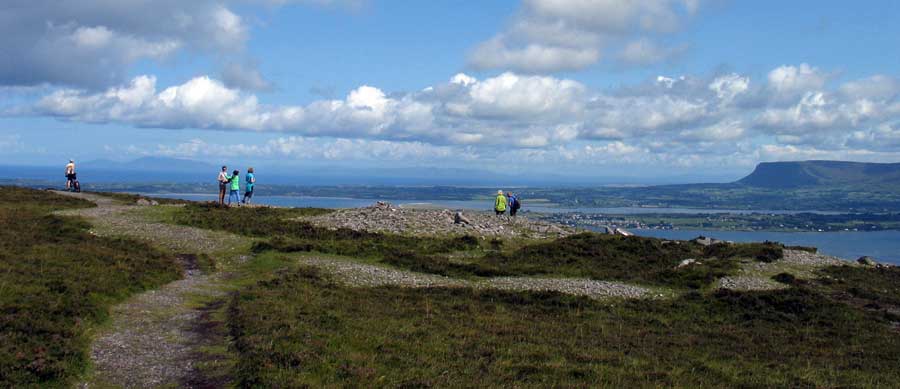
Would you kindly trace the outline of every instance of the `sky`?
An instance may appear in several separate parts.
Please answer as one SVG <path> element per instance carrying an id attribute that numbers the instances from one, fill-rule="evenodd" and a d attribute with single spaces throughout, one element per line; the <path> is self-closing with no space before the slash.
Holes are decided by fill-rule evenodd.
<path id="1" fill-rule="evenodd" d="M 71 159 L 124 161 L 148 156 L 192 159 L 216 164 L 237 161 L 292 169 L 345 168 L 462 168 L 518 175 L 740 177 L 760 162 L 817 159 L 900 162 L 900 23 L 900 5 L 894 1 L 564 0 L 482 1 L 274 0 L 79 0 L 5 0 L 0 9 L 0 165 L 56 165 Z"/>

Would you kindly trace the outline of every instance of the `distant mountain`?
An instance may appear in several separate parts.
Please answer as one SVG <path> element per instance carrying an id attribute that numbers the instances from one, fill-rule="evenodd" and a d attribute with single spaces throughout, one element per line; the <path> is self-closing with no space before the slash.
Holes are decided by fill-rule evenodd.
<path id="1" fill-rule="evenodd" d="M 754 187 L 773 189 L 794 189 L 808 187 L 833 187 L 866 186 L 873 187 L 900 186 L 900 163 L 869 163 L 838 161 L 816 161 L 782 162 L 760 163 L 752 173 L 736 183 Z"/>
<path id="2" fill-rule="evenodd" d="M 106 160 L 95 160 L 84 162 L 79 164 L 79 169 L 94 169 L 128 171 L 161 172 L 171 171 L 186 172 L 217 172 L 217 167 L 207 163 L 193 160 L 161 157 L 143 157 L 134 160 L 125 162 Z"/>

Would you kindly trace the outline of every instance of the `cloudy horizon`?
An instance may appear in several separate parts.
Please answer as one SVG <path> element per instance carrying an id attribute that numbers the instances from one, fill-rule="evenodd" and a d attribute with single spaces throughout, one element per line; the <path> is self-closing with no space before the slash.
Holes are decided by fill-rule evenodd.
<path id="1" fill-rule="evenodd" d="M 111 159 L 163 156 L 215 162 L 230 158 L 300 166 L 330 162 L 350 166 L 483 168 L 515 174 L 637 175 L 648 176 L 701 171 L 708 176 L 743 173 L 759 162 L 816 159 L 900 162 L 900 80 L 897 73 L 897 26 L 888 26 L 899 7 L 890 2 L 824 5 L 810 10 L 812 2 L 743 4 L 709 0 L 525 0 L 517 3 L 455 7 L 447 2 L 404 6 L 373 1 L 204 0 L 195 2 L 89 1 L 57 6 L 48 1 L 13 1 L 0 7 L 0 45 L 10 56 L 0 64 L 0 146 L 5 152 L 0 164 L 47 165 L 66 158 Z"/>

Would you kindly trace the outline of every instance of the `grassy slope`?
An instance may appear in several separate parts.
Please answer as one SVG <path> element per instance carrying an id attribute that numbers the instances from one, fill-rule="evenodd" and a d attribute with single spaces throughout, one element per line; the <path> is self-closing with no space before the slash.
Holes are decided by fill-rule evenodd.
<path id="1" fill-rule="evenodd" d="M 80 219 L 48 215 L 52 210 L 93 206 L 88 202 L 60 196 L 51 193 L 3 186 L 0 201 L 0 284 L 0 387 L 21 386 L 66 386 L 76 376 L 84 372 L 89 360 L 87 330 L 93 325 L 105 319 L 108 307 L 130 294 L 151 288 L 178 278 L 180 274 L 178 266 L 171 258 L 152 248 L 134 241 L 98 237 L 88 233 L 89 225 Z"/>
<path id="2" fill-rule="evenodd" d="M 275 271 L 266 276 L 253 272 L 259 282 L 245 286 L 231 297 L 227 317 L 238 354 L 236 377 L 241 385 L 267 387 L 319 386 L 326 385 L 423 387 L 428 386 L 661 386 L 887 386 L 900 379 L 900 338 L 891 323 L 897 319 L 858 297 L 848 300 L 850 290 L 884 304 L 898 298 L 898 290 L 883 287 L 894 279 L 889 277 L 864 290 L 875 270 L 843 269 L 823 281 L 799 282 L 787 290 L 750 293 L 717 291 L 685 292 L 673 300 L 646 300 L 605 303 L 551 293 L 513 293 L 459 289 L 351 288 L 334 283 L 313 269 L 272 263 L 269 272 L 283 266 L 294 270 Z M 732 269 L 730 259 L 681 276 L 672 274 L 671 266 L 686 255 L 778 261 L 782 250 L 776 245 L 744 245 L 701 247 L 684 243 L 670 247 L 657 240 L 615 238 L 590 234 L 504 249 L 501 244 L 482 243 L 465 249 L 467 262 L 446 268 L 451 253 L 442 252 L 440 240 L 409 241 L 382 234 L 360 234 L 342 230 L 327 232 L 296 222 L 285 222 L 283 212 L 312 212 L 273 210 L 219 210 L 189 207 L 174 218 L 180 222 L 271 239 L 260 258 L 276 259 L 278 250 L 360 250 L 357 255 L 416 270 L 465 275 L 467 271 L 490 269 L 502 273 L 577 275 L 688 287 L 698 279 L 700 285 Z M 415 252 L 416 247 L 431 251 L 430 256 Z M 301 240 L 313 246 L 290 244 Z"/>
<path id="3" fill-rule="evenodd" d="M 511 293 L 458 289 L 346 288 L 330 282 L 311 269 L 302 268 L 262 282 L 235 295 L 230 306 L 231 329 L 240 357 L 237 375 L 241 385 L 267 387 L 323 386 L 398 387 L 573 386 L 647 387 L 750 386 L 891 386 L 900 380 L 900 336 L 876 316 L 832 300 L 806 287 L 774 292 L 689 294 L 674 300 L 627 301 L 612 305 L 550 293 Z"/>
<path id="4" fill-rule="evenodd" d="M 262 208 L 222 209 L 207 205 L 191 205 L 180 210 L 174 217 L 176 222 L 196 227 L 223 230 L 269 240 L 256 244 L 257 252 L 269 250 L 284 252 L 316 252 L 374 259 L 388 265 L 416 271 L 458 277 L 526 275 L 544 275 L 630 281 L 654 285 L 696 288 L 702 288 L 720 277 L 735 273 L 738 257 L 769 261 L 782 257 L 781 247 L 775 245 L 745 244 L 705 248 L 693 243 L 667 244 L 658 239 L 581 234 L 554 241 L 524 245 L 520 242 L 482 241 L 472 237 L 442 238 L 401 236 L 392 234 L 359 232 L 346 229 L 333 230 L 314 226 L 306 222 L 287 219 L 308 214 L 316 214 L 326 211 L 311 209 L 282 209 Z M 672 270 L 685 258 L 703 259 L 702 264 L 678 270 Z"/>

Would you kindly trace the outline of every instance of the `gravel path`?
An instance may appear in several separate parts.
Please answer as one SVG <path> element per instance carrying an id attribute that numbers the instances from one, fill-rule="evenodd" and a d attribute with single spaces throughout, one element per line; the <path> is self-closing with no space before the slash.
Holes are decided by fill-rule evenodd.
<path id="1" fill-rule="evenodd" d="M 87 217 L 93 227 L 92 233 L 110 236 L 125 236 L 142 240 L 167 248 L 177 253 L 185 269 L 183 279 L 168 284 L 158 289 L 139 294 L 111 309 L 111 323 L 94 340 L 91 351 L 94 373 L 90 381 L 80 384 L 81 388 L 106 387 L 142 388 L 165 386 L 188 387 L 209 387 L 209 380 L 205 380 L 197 365 L 200 345 L 223 344 L 226 339 L 208 339 L 213 335 L 203 329 L 208 327 L 208 317 L 194 302 L 202 300 L 211 300 L 224 295 L 224 290 L 219 281 L 220 274 L 206 275 L 196 265 L 196 254 L 206 254 L 237 249 L 244 240 L 233 235 L 194 228 L 146 221 L 136 211 L 140 207 L 121 204 L 115 200 L 94 194 L 59 192 L 64 195 L 79 197 L 96 203 L 99 207 L 61 212 L 57 214 Z M 221 379 L 217 377 L 216 386 L 221 386 Z"/>
<path id="2" fill-rule="evenodd" d="M 477 289 L 496 289 L 512 291 L 553 291 L 562 293 L 599 299 L 610 298 L 639 298 L 651 296 L 651 291 L 645 288 L 624 283 L 583 279 L 559 278 L 503 277 L 472 281 L 388 268 L 345 260 L 318 258 L 306 258 L 299 261 L 303 264 L 317 267 L 335 276 L 337 281 L 352 287 L 362 287 L 397 286 L 415 288 L 440 287 L 469 287 Z"/>

